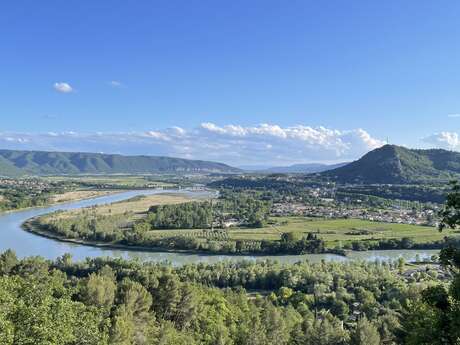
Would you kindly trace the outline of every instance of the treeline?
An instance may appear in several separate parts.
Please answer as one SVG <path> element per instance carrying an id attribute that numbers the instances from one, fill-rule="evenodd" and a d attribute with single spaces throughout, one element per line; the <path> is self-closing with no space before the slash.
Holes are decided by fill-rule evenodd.
<path id="1" fill-rule="evenodd" d="M 120 242 L 126 237 L 126 232 L 131 224 L 128 219 L 128 213 L 117 215 L 101 215 L 96 213 L 95 208 L 82 209 L 84 210 L 77 216 L 70 215 L 61 217 L 59 216 L 66 211 L 58 211 L 46 216 L 38 218 L 31 222 L 30 226 L 35 226 L 41 229 L 66 238 L 80 239 L 90 241 Z"/>
<path id="2" fill-rule="evenodd" d="M 208 184 L 209 187 L 214 188 L 231 189 L 236 191 L 240 191 L 249 189 L 254 190 L 290 190 L 294 191 L 304 186 L 296 182 L 287 181 L 287 176 L 283 175 L 279 176 L 257 177 L 232 177 L 221 180 L 215 181 Z"/>
<path id="3" fill-rule="evenodd" d="M 445 185 L 434 184 L 432 185 L 428 184 L 418 185 L 395 185 L 378 184 L 374 185 L 364 185 L 344 186 L 340 186 L 336 189 L 338 194 L 347 195 L 351 195 L 355 194 L 360 195 L 366 195 L 378 197 L 385 199 L 415 201 L 425 203 L 444 203 L 448 191 L 446 190 Z"/>
<path id="4" fill-rule="evenodd" d="M 413 201 L 402 199 L 388 199 L 372 195 L 339 191 L 337 191 L 335 195 L 335 200 L 339 203 L 343 204 L 347 206 L 351 205 L 360 207 L 375 208 L 391 208 L 398 207 L 408 209 L 416 209 L 427 208 L 432 209 L 436 207 L 436 204 L 430 203 L 422 203 L 417 201 Z"/>
<path id="5" fill-rule="evenodd" d="M 50 197 L 54 194 L 51 192 L 42 192 L 36 195 L 32 195 L 26 190 L 13 189 L 0 192 L 1 197 L 0 204 L 0 211 L 15 210 L 24 208 L 41 206 L 45 205 L 49 203 Z"/>
<path id="6" fill-rule="evenodd" d="M 268 219 L 271 206 L 271 199 L 265 197 L 256 192 L 235 192 L 231 193 L 220 193 L 219 199 L 215 209 L 218 221 L 223 221 L 227 218 L 234 218 L 240 221 L 241 225 L 249 227 L 261 227 L 265 225 Z"/>
<path id="7" fill-rule="evenodd" d="M 415 242 L 412 238 L 405 237 L 400 239 L 392 239 L 370 240 L 366 240 L 354 241 L 344 244 L 341 249 L 349 249 L 357 251 L 376 250 L 406 249 L 441 249 L 451 247 L 460 247 L 460 238 L 456 237 L 451 237 L 446 236 L 442 240 L 438 240 L 427 242 L 419 243 Z"/>
<path id="8" fill-rule="evenodd" d="M 254 227 L 263 227 L 268 219 L 270 207 L 270 202 L 258 199 L 252 195 L 244 193 L 227 193 L 220 196 L 219 200 L 200 202 L 191 202 L 176 204 L 156 205 L 149 208 L 145 222 L 150 225 L 153 229 L 204 229 L 214 227 L 225 227 L 225 221 L 229 219 L 236 220 L 239 226 Z"/>
<path id="9" fill-rule="evenodd" d="M 192 229 L 203 228 L 205 229 L 211 227 L 211 223 L 213 219 L 211 202 L 188 202 L 188 203 L 165 205 L 156 205 L 149 208 L 145 222 L 155 229 Z"/>
<path id="10" fill-rule="evenodd" d="M 187 265 L 175 268 L 168 265 L 98 258 L 72 264 L 70 255 L 65 255 L 52 262 L 38 257 L 17 259 L 13 252 L 8 251 L 0 255 L 0 340 L 5 345 L 26 344 L 81 345 L 85 344 L 144 345 L 213 345 L 217 344 L 232 345 L 364 345 L 419 344 L 421 328 L 428 326 L 424 319 L 435 316 L 419 312 L 427 306 L 420 294 L 431 277 L 428 273 L 418 281 L 408 283 L 396 273 L 399 268 L 392 264 L 366 263 L 331 263 L 282 265 L 270 262 L 251 262 Z M 442 344 L 428 340 L 427 344 Z"/>
<path id="11" fill-rule="evenodd" d="M 150 248 L 158 248 L 172 250 L 181 250 L 212 253 L 215 254 L 239 254 L 270 255 L 287 254 L 298 255 L 310 253 L 315 254 L 328 252 L 332 252 L 342 254 L 342 252 L 337 250 L 330 250 L 326 249 L 324 241 L 311 234 L 302 238 L 276 241 L 272 240 L 243 240 L 198 238 L 182 236 L 160 237 L 153 237 L 148 234 L 142 226 L 138 225 L 134 227 L 135 231 L 131 233 L 120 244 L 143 246 Z"/>

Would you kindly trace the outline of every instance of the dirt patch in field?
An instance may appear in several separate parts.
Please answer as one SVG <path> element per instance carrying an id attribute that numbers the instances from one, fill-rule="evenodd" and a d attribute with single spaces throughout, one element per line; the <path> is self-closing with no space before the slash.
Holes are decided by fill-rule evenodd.
<path id="1" fill-rule="evenodd" d="M 88 190 L 86 191 L 74 191 L 66 192 L 61 194 L 57 194 L 52 196 L 51 201 L 53 203 L 58 203 L 74 201 L 80 200 L 97 197 L 103 196 L 114 193 L 114 191 L 108 191 L 106 190 L 102 191 L 92 190 Z"/>
<path id="2" fill-rule="evenodd" d="M 157 194 L 145 196 L 139 196 L 126 200 L 103 205 L 80 209 L 66 211 L 51 215 L 54 217 L 63 218 L 74 217 L 89 210 L 98 214 L 99 215 L 116 215 L 128 213 L 138 215 L 144 213 L 146 213 L 151 206 L 163 204 L 175 204 L 193 201 L 198 201 L 200 200 L 182 194 L 168 193 L 163 194 Z"/>

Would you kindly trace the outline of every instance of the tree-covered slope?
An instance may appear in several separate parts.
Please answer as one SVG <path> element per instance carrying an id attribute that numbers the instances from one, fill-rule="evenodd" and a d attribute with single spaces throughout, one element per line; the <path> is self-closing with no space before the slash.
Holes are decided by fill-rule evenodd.
<path id="1" fill-rule="evenodd" d="M 368 184 L 377 183 L 399 184 L 410 183 L 414 183 L 424 181 L 446 181 L 451 179 L 460 177 L 460 153 L 439 149 L 422 150 L 416 149 L 408 149 L 403 147 L 392 145 L 386 145 L 368 153 L 358 160 L 339 168 L 321 173 L 321 177 L 333 180 L 342 183 L 364 183 Z"/>
<path id="2" fill-rule="evenodd" d="M 206 173 L 210 172 L 227 173 L 232 173 L 240 171 L 239 170 L 224 164 L 214 162 L 155 156 L 126 156 L 114 154 L 84 153 L 56 152 L 34 151 L 0 150 L 0 176 L 15 176 L 23 174 L 44 175 L 75 174 L 114 174 L 118 173 L 131 174 L 166 173 L 177 173 L 181 172 L 192 173 Z"/>
<path id="3" fill-rule="evenodd" d="M 0 177 L 5 176 L 19 176 L 23 174 L 23 172 L 19 169 L 14 166 L 10 161 L 1 156 L 0 157 Z"/>

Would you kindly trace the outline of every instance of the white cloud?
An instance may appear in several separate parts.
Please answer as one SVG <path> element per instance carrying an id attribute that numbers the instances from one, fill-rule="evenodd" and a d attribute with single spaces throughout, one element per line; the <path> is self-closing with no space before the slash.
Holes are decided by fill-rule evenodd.
<path id="1" fill-rule="evenodd" d="M 107 152 L 130 154 L 164 155 L 188 158 L 221 161 L 232 165 L 251 164 L 286 164 L 306 162 L 326 162 L 352 160 L 377 147 L 382 146 L 383 142 L 373 137 L 363 129 L 341 130 L 319 127 L 313 127 L 301 125 L 286 127 L 273 124 L 262 124 L 254 126 L 228 125 L 220 126 L 209 122 L 192 129 L 177 127 L 147 130 L 143 132 L 129 132 L 109 133 L 105 132 L 81 133 L 73 131 L 57 133 L 0 133 L 0 147 L 9 148 L 72 151 Z M 10 138 L 23 139 L 14 141 Z"/>
<path id="2" fill-rule="evenodd" d="M 184 136 L 186 134 L 186 130 L 182 128 L 177 126 L 172 126 L 174 127 L 169 128 L 169 131 L 172 131 L 175 135 L 180 136 Z"/>
<path id="3" fill-rule="evenodd" d="M 53 84 L 55 90 L 61 93 L 70 93 L 74 91 L 74 89 L 68 83 L 64 82 L 57 82 Z"/>
<path id="4" fill-rule="evenodd" d="M 123 83 L 119 81 L 113 80 L 109 82 L 109 85 L 115 88 L 118 88 L 123 86 Z"/>
<path id="5" fill-rule="evenodd" d="M 459 151 L 460 149 L 460 137 L 458 133 L 452 132 L 439 132 L 441 133 L 436 133 L 427 137 L 423 138 L 422 141 L 431 145 L 433 145 L 438 148 L 442 148 L 450 150 L 454 150 Z"/>
<path id="6" fill-rule="evenodd" d="M 148 137 L 165 141 L 169 141 L 170 139 L 170 137 L 166 134 L 162 132 L 158 131 L 148 131 L 144 134 Z"/>

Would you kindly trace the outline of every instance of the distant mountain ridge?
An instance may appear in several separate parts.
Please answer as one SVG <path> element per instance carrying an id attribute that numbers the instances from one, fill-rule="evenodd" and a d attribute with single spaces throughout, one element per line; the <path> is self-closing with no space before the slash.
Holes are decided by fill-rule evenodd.
<path id="1" fill-rule="evenodd" d="M 431 181 L 447 181 L 456 178 L 460 178 L 460 153 L 439 149 L 409 149 L 404 147 L 393 145 L 386 145 L 369 152 L 358 160 L 339 168 L 320 173 L 320 176 L 340 183 L 387 184 L 404 184 Z"/>
<path id="2" fill-rule="evenodd" d="M 319 173 L 325 171 L 335 169 L 344 166 L 348 164 L 348 162 L 341 163 L 333 164 L 311 163 L 299 164 L 295 164 L 288 166 L 271 167 L 266 169 L 256 170 L 256 172 L 263 173 L 302 173 L 306 174 L 311 173 Z"/>
<path id="3" fill-rule="evenodd" d="M 193 160 L 159 156 L 127 156 L 116 154 L 86 153 L 80 152 L 59 152 L 37 151 L 5 150 L 0 150 L 0 176 L 41 175 L 61 175 L 84 174 L 138 174 L 161 173 L 237 173 L 241 170 L 222 163 L 198 160 Z"/>

